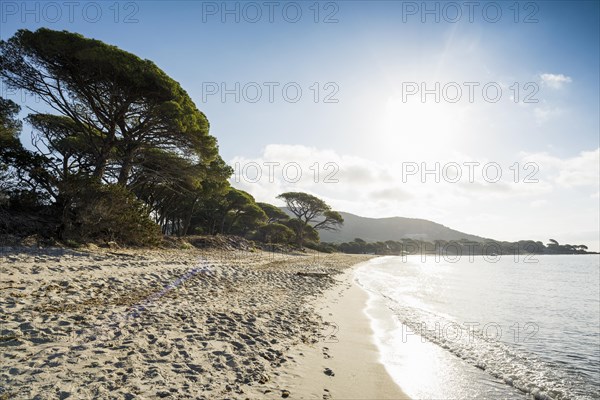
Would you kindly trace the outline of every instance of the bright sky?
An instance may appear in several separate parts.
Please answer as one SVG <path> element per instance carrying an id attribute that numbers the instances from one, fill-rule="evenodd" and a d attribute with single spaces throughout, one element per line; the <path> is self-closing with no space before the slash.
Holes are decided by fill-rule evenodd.
<path id="1" fill-rule="evenodd" d="M 182 85 L 211 122 L 211 133 L 219 139 L 221 154 L 240 174 L 231 180 L 236 187 L 249 191 L 259 200 L 277 204 L 275 196 L 284 191 L 308 191 L 325 199 L 336 209 L 370 217 L 400 216 L 430 219 L 458 230 L 502 240 L 529 239 L 586 245 L 599 250 L 599 92 L 599 2 L 413 2 L 391 1 L 287 2 L 166 2 L 40 2 L 2 1 L 0 37 L 7 40 L 18 28 L 69 30 L 101 40 L 151 60 Z M 33 98 L 2 91 L 25 107 L 40 108 Z M 262 174 L 256 177 L 256 166 L 262 167 Z"/>

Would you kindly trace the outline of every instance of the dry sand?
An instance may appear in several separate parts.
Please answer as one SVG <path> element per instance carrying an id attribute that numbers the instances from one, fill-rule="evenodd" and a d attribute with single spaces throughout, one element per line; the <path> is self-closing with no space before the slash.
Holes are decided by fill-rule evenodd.
<path id="1" fill-rule="evenodd" d="M 323 384 L 335 398 L 358 398 L 349 395 L 359 393 L 360 398 L 400 398 L 400 392 L 392 390 L 391 382 L 376 360 L 376 352 L 368 339 L 369 329 L 363 312 L 365 294 L 347 288 L 348 274 L 340 281 L 330 277 L 300 276 L 298 272 L 320 272 L 339 277 L 352 265 L 365 260 L 367 256 L 335 255 L 287 255 L 264 253 L 186 250 L 158 251 L 74 251 L 61 249 L 31 250 L 2 248 L 0 252 L 0 399 L 94 399 L 281 398 L 289 393 L 290 398 L 310 397 L 313 393 L 307 389 Z M 332 338 L 318 311 L 332 312 L 339 326 L 338 343 L 324 344 Z M 299 366 L 309 366 L 300 382 L 289 380 Z M 326 355 L 335 376 L 325 375 L 321 365 Z M 356 295 L 346 295 L 334 303 L 342 290 Z M 319 304 L 331 308 L 318 310 Z M 325 322 L 333 321 L 325 315 Z"/>

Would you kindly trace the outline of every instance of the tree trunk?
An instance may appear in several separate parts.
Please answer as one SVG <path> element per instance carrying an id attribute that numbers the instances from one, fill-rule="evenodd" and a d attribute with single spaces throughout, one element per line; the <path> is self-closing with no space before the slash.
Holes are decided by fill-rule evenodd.
<path id="1" fill-rule="evenodd" d="M 296 233 L 296 236 L 297 244 L 301 250 L 303 248 L 304 230 L 304 226 L 301 226 L 301 230 L 300 228 Z"/>
<path id="2" fill-rule="evenodd" d="M 192 213 L 192 211 L 189 211 L 185 218 L 183 222 L 182 231 L 181 237 L 182 236 L 186 236 L 188 233 L 189 228 L 191 223 Z"/>
<path id="3" fill-rule="evenodd" d="M 191 222 L 191 220 L 195 206 L 198 200 L 197 196 L 193 201 L 190 207 L 189 207 L 183 223 L 182 233 L 182 237 L 188 234 L 188 232 Z"/>
<path id="4" fill-rule="evenodd" d="M 128 156 L 124 161 L 119 173 L 118 182 L 118 184 L 122 186 L 126 186 L 131 171 L 132 163 L 132 157 Z"/>
<path id="5" fill-rule="evenodd" d="M 106 169 L 107 160 L 103 158 L 98 160 L 97 160 L 94 166 L 94 170 L 92 174 L 92 176 L 96 181 L 100 181 L 104 174 Z"/>

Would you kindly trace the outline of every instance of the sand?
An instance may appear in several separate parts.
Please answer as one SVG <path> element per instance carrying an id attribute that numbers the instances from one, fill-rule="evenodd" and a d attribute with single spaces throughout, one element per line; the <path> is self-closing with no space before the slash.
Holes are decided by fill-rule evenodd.
<path id="1" fill-rule="evenodd" d="M 39 250 L 1 248 L 0 253 L 0 363 L 0 398 L 69 399 L 244 398 L 309 398 L 314 395 L 312 388 L 323 386 L 320 398 L 358 398 L 401 398 L 401 392 L 394 387 L 377 359 L 376 351 L 368 337 L 370 330 L 363 312 L 365 296 L 358 288 L 348 288 L 348 267 L 365 260 L 367 256 L 302 254 L 287 255 L 258 252 L 231 252 L 188 250 L 132 251 L 43 249 Z M 322 312 L 332 313 L 340 329 L 335 335 L 340 343 L 327 343 L 333 339 L 326 322 L 334 321 Z M 299 380 L 289 380 L 299 366 L 308 367 Z M 331 377 L 322 370 L 324 359 L 335 374 Z M 297 272 L 316 272 L 327 276 L 300 276 Z M 341 292 L 346 294 L 335 304 Z"/>
<path id="2" fill-rule="evenodd" d="M 372 339 L 373 332 L 369 320 L 363 311 L 366 306 L 367 294 L 353 281 L 353 268 L 338 276 L 339 284 L 328 290 L 325 294 L 315 301 L 316 309 L 324 321 L 321 340 L 317 343 L 309 345 L 301 345 L 294 349 L 294 359 L 280 379 L 293 391 L 293 398 L 312 399 L 408 399 L 388 374 L 379 360 L 379 352 Z"/>

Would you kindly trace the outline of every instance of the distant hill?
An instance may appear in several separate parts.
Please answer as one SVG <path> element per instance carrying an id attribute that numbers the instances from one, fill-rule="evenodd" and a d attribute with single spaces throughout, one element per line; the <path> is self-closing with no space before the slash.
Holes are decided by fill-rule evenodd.
<path id="1" fill-rule="evenodd" d="M 343 226 L 338 232 L 319 231 L 321 241 L 337 243 L 350 242 L 356 238 L 360 238 L 368 242 L 384 241 L 389 240 L 399 240 L 403 238 L 421 239 L 426 241 L 443 240 L 447 241 L 465 239 L 472 241 L 481 241 L 485 239 L 475 235 L 468 234 L 451 229 L 445 226 L 428 220 L 398 217 L 380 218 L 370 218 L 358 216 L 347 212 L 340 212 L 345 221 Z"/>

